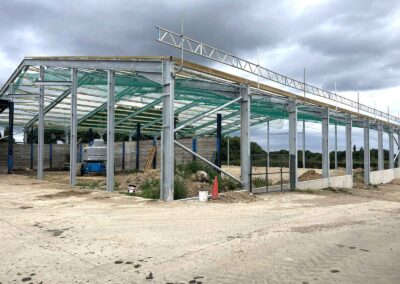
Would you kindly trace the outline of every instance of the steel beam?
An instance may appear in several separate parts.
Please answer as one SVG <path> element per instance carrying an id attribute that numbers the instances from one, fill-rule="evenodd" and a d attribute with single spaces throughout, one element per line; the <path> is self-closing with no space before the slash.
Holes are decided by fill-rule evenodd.
<path id="1" fill-rule="evenodd" d="M 222 105 L 216 108 L 201 114 L 183 123 L 176 128 L 175 131 L 176 132 L 191 124 L 195 123 L 195 122 L 200 120 L 220 110 L 221 110 L 234 103 L 237 102 L 243 98 L 241 97 L 239 97 Z"/>
<path id="2" fill-rule="evenodd" d="M 353 169 L 352 147 L 352 119 L 351 115 L 347 115 L 345 121 L 345 131 L 346 137 L 345 135 L 346 143 L 346 175 L 352 175 Z"/>
<path id="3" fill-rule="evenodd" d="M 378 141 L 378 170 L 384 170 L 384 160 L 383 143 L 383 127 L 382 123 L 377 123 Z"/>
<path id="4" fill-rule="evenodd" d="M 38 157 L 37 161 L 38 165 L 37 170 L 37 179 L 39 180 L 43 180 L 43 176 L 44 154 L 43 150 L 44 144 L 44 90 L 45 86 L 41 85 L 39 87 L 39 114 L 38 135 Z M 44 67 L 40 65 L 40 69 L 39 74 L 40 80 L 44 80 Z"/>
<path id="5" fill-rule="evenodd" d="M 394 138 L 393 133 L 394 135 L 394 131 L 393 127 L 389 127 L 389 133 L 388 131 L 389 141 L 389 168 L 392 169 L 394 168 Z"/>
<path id="6" fill-rule="evenodd" d="M 71 100 L 70 133 L 70 184 L 75 187 L 76 183 L 77 159 L 77 100 L 78 72 L 76 68 L 71 68 L 71 79 L 72 83 L 71 88 Z"/>
<path id="7" fill-rule="evenodd" d="M 59 59 L 43 58 L 44 59 L 36 58 L 25 58 L 23 62 L 24 65 L 37 66 L 57 67 L 62 68 L 94 69 L 98 69 L 120 71 L 131 71 L 147 73 L 161 73 L 161 60 L 157 60 L 123 59 L 114 60 L 82 58 L 83 59 L 73 58 L 72 57 L 64 60 L 63 59 Z"/>
<path id="8" fill-rule="evenodd" d="M 161 136 L 161 166 L 160 199 L 166 201 L 172 201 L 174 198 L 174 106 L 175 84 L 175 80 L 172 72 L 174 71 L 174 63 L 168 60 L 164 60 L 162 67 L 163 91 L 162 133 Z"/>
<path id="9" fill-rule="evenodd" d="M 364 125 L 364 183 L 366 184 L 370 184 L 370 146 L 369 139 L 370 129 L 369 120 L 364 120 L 363 127 Z"/>
<path id="10" fill-rule="evenodd" d="M 266 144 L 267 150 L 267 166 L 269 169 L 270 159 L 270 154 L 269 156 L 270 150 L 270 123 L 268 120 L 267 125 L 267 146 Z"/>
<path id="11" fill-rule="evenodd" d="M 322 120 L 322 177 L 324 178 L 328 178 L 329 180 L 330 174 L 330 169 L 329 148 L 329 109 L 326 109 L 321 112 Z"/>
<path id="12" fill-rule="evenodd" d="M 240 148 L 241 170 L 241 178 L 244 190 L 250 191 L 250 186 L 251 188 L 250 181 L 251 183 L 250 176 L 250 171 L 251 163 L 250 154 L 251 156 L 250 147 L 250 110 L 251 100 L 249 92 L 249 86 L 247 85 L 240 89 L 241 96 L 240 107 L 241 128 L 240 131 Z"/>
<path id="13" fill-rule="evenodd" d="M 108 73 L 108 94 L 107 117 L 107 191 L 111 192 L 114 191 L 114 140 L 115 130 L 114 126 L 115 114 L 115 71 L 109 70 Z"/>
<path id="14" fill-rule="evenodd" d="M 297 154 L 297 104 L 295 100 L 290 100 L 288 105 L 289 119 L 289 154 L 292 158 L 294 155 L 293 163 L 294 161 L 294 165 L 289 165 L 292 170 L 290 174 L 290 180 L 294 182 L 293 186 L 291 183 L 291 188 L 295 188 L 297 185 L 297 163 L 298 159 Z"/>

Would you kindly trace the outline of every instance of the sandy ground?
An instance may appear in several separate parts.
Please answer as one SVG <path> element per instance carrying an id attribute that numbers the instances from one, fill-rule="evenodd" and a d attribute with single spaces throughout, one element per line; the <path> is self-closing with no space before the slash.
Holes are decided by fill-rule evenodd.
<path id="1" fill-rule="evenodd" d="M 400 283 L 400 241 L 400 185 L 385 185 L 376 190 L 355 190 L 348 192 L 321 191 L 314 194 L 298 193 L 280 193 L 257 196 L 256 201 L 243 203 L 226 203 L 218 201 L 203 204 L 193 201 L 181 201 L 166 203 L 104 192 L 72 189 L 68 186 L 47 182 L 36 182 L 27 177 L 12 175 L 0 175 L 1 182 L 0 187 L 0 283 L 238 283 Z"/>

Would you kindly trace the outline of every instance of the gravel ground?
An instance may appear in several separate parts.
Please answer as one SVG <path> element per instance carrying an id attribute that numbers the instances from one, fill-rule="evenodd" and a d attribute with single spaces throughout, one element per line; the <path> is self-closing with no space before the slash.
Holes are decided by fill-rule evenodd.
<path id="1" fill-rule="evenodd" d="M 72 189 L 68 186 L 49 182 L 37 182 L 27 177 L 14 175 L 0 175 L 1 182 L 0 187 L 0 283 L 247 283 L 400 283 L 400 241 L 400 185 L 393 184 L 382 186 L 376 190 L 324 191 L 313 193 L 280 193 L 258 196 L 249 202 L 217 202 L 201 203 L 194 201 L 183 201 L 166 203 L 104 192 Z"/>

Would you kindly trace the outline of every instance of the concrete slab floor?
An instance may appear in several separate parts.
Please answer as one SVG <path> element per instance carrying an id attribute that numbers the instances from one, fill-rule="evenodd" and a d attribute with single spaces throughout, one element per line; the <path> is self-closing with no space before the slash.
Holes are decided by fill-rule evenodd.
<path id="1" fill-rule="evenodd" d="M 167 203 L 152 201 L 116 194 L 95 191 L 73 190 L 68 186 L 47 182 L 38 182 L 27 177 L 14 175 L 0 175 L 0 283 L 244 283 L 400 283 L 400 241 L 400 185 L 384 185 L 376 191 L 354 190 L 349 193 L 319 192 L 315 194 L 299 193 L 281 193 L 259 196 L 256 202 L 230 204 L 218 202 L 203 204 L 193 201 L 182 201 Z"/>

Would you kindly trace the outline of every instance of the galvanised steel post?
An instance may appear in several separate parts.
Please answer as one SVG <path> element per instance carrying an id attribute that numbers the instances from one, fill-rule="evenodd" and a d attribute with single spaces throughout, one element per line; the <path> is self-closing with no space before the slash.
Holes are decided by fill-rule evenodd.
<path id="1" fill-rule="evenodd" d="M 39 180 L 43 180 L 43 172 L 44 154 L 43 150 L 44 144 L 44 85 L 40 85 L 39 88 L 39 112 L 38 133 L 38 154 L 37 161 L 38 165 L 37 172 L 37 179 Z M 42 82 L 44 79 L 44 67 L 40 65 L 39 78 Z"/>
<path id="2" fill-rule="evenodd" d="M 347 115 L 345 121 L 345 131 L 346 137 L 345 135 L 346 143 L 346 175 L 352 175 L 353 169 L 352 147 L 352 119 L 351 115 Z"/>
<path id="3" fill-rule="evenodd" d="M 221 167 L 221 146 L 222 134 L 221 136 L 222 128 L 222 116 L 221 114 L 217 114 L 217 133 L 216 150 L 216 165 L 219 167 Z"/>
<path id="4" fill-rule="evenodd" d="M 394 138 L 393 133 L 394 135 L 394 131 L 393 127 L 390 127 L 389 130 L 388 134 L 389 138 L 389 168 L 392 169 L 394 168 Z"/>
<path id="5" fill-rule="evenodd" d="M 241 110 L 240 117 L 241 121 L 240 140 L 240 148 L 241 170 L 241 178 L 244 190 L 250 191 L 250 169 L 251 165 L 250 156 L 251 155 L 250 148 L 250 106 L 251 100 L 249 92 L 249 86 L 247 85 L 240 89 L 241 96 L 242 98 L 240 102 L 240 112 Z"/>
<path id="6" fill-rule="evenodd" d="M 107 114 L 107 191 L 111 192 L 114 191 L 114 146 L 115 130 L 114 126 L 115 116 L 115 71 L 109 69 L 108 74 L 108 91 Z"/>
<path id="7" fill-rule="evenodd" d="M 297 163 L 298 159 L 297 154 L 297 104 L 295 100 L 291 99 L 289 102 L 288 108 L 289 116 L 289 155 L 290 181 L 290 186 L 291 190 L 295 189 L 297 185 Z"/>
<path id="8" fill-rule="evenodd" d="M 169 60 L 164 60 L 162 66 L 162 83 L 163 87 L 162 114 L 161 154 L 160 199 L 166 201 L 172 201 L 174 198 L 174 100 L 175 90 L 174 92 L 175 82 L 173 74 L 174 68 L 174 63 Z"/>
<path id="9" fill-rule="evenodd" d="M 71 79 L 72 83 L 71 88 L 71 106 L 70 129 L 70 184 L 75 187 L 76 184 L 77 158 L 77 82 L 78 78 L 76 73 L 78 72 L 76 68 L 71 68 Z"/>
<path id="10" fill-rule="evenodd" d="M 306 137 L 305 124 L 305 120 L 303 120 L 302 137 L 302 165 L 304 170 L 306 166 L 305 158 L 306 144 Z"/>
<path id="11" fill-rule="evenodd" d="M 329 147 L 329 109 L 324 109 L 321 114 L 322 118 L 322 177 L 324 178 L 328 178 L 329 180 L 330 175 L 329 171 L 330 171 Z"/>
<path id="12" fill-rule="evenodd" d="M 378 170 L 384 170 L 384 162 L 383 143 L 383 127 L 382 123 L 378 123 L 377 125 L 378 137 Z"/>
<path id="13" fill-rule="evenodd" d="M 335 121 L 334 128 L 334 137 L 335 141 L 334 150 L 334 168 L 337 169 L 338 167 L 338 162 L 337 153 L 338 149 L 337 144 L 338 144 L 337 135 L 337 124 Z"/>
<path id="14" fill-rule="evenodd" d="M 364 146 L 363 144 L 364 152 L 364 183 L 366 184 L 370 184 L 370 153 L 369 134 L 369 120 L 364 120 Z"/>
<path id="15" fill-rule="evenodd" d="M 137 123 L 136 138 L 136 162 L 136 170 L 139 170 L 140 168 L 140 147 L 141 131 L 141 127 L 140 123 Z"/>
<path id="16" fill-rule="evenodd" d="M 33 171 L 34 165 L 34 128 L 32 124 L 31 129 L 31 144 L 30 161 L 31 163 L 30 167 Z"/>
<path id="17" fill-rule="evenodd" d="M 10 101 L 8 106 L 9 110 L 9 124 L 8 143 L 8 174 L 12 174 L 13 172 L 14 159 L 13 152 L 14 138 L 13 134 L 14 130 L 14 102 Z"/>
<path id="18" fill-rule="evenodd" d="M 122 144 L 122 169 L 124 172 L 125 168 L 125 141 L 123 141 Z"/>

